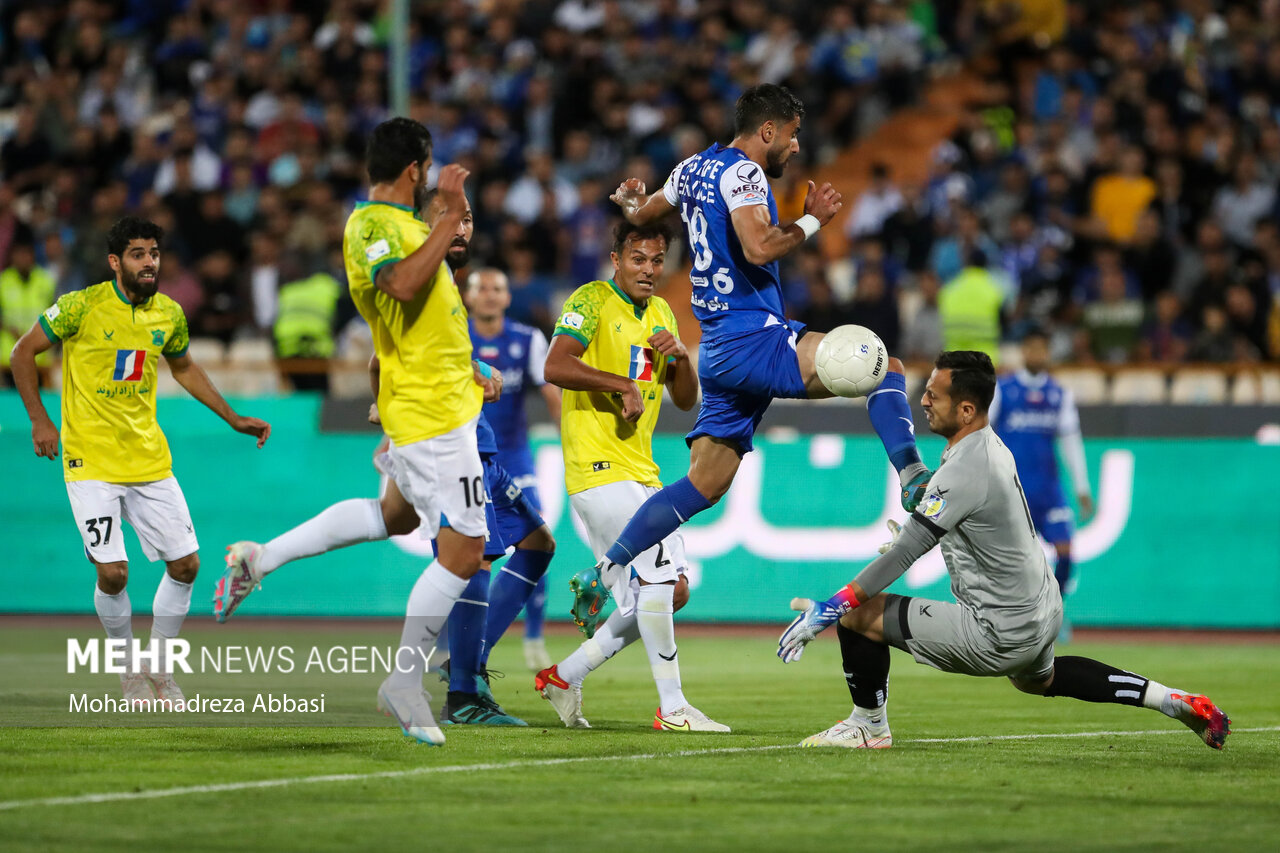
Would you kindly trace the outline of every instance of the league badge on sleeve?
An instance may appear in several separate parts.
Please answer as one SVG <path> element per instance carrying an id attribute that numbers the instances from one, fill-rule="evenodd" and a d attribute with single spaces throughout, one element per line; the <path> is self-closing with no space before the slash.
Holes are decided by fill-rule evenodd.
<path id="1" fill-rule="evenodd" d="M 926 518 L 935 519 L 945 508 L 946 504 L 946 500 L 938 494 L 934 493 L 926 495 L 919 505 L 918 512 Z"/>

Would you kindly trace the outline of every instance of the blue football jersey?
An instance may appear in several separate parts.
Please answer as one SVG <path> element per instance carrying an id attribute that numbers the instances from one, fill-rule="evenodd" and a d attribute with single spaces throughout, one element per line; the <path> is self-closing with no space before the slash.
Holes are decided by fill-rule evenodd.
<path id="1" fill-rule="evenodd" d="M 686 228 L 693 269 L 691 273 L 693 312 L 702 329 L 704 341 L 743 333 L 786 322 L 777 262 L 757 266 L 746 261 L 731 219 L 732 210 L 749 205 L 768 205 L 771 223 L 778 224 L 777 208 L 764 169 L 740 150 L 716 144 L 676 165 L 662 190 L 667 201 L 678 209 Z"/>
<path id="2" fill-rule="evenodd" d="M 475 356 L 503 374 L 503 393 L 498 401 L 484 404 L 483 412 L 492 428 L 496 444 L 499 463 L 516 479 L 533 473 L 525 408 L 525 393 L 546 384 L 543 370 L 549 346 L 541 331 L 527 325 L 507 320 L 500 334 L 491 338 L 480 335 L 471 323 L 470 333 Z"/>
<path id="3" fill-rule="evenodd" d="M 494 432 L 482 409 L 477 421 L 477 451 L 483 457 L 489 457 L 497 453 L 498 448 L 495 439 Z"/>
<path id="4" fill-rule="evenodd" d="M 1055 451 L 1056 440 L 1062 436 L 1079 432 L 1079 415 L 1070 392 L 1048 375 L 1036 376 L 1024 371 L 999 378 L 995 400 L 990 411 L 991 425 L 1013 455 L 1029 501 L 1037 494 L 1050 492 L 1059 485 L 1058 463 Z"/>

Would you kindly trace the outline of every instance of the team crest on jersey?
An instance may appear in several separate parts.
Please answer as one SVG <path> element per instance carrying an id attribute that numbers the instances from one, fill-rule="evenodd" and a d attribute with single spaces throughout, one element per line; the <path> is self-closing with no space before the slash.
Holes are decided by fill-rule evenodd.
<path id="1" fill-rule="evenodd" d="M 946 505 L 946 500 L 937 494 L 931 494 L 926 496 L 919 506 L 919 510 L 922 515 L 928 518 L 935 518 L 943 511 Z"/>
<path id="2" fill-rule="evenodd" d="M 163 346 L 165 342 L 165 338 L 163 330 L 157 330 L 152 330 L 153 345 L 159 347 Z"/>
<path id="3" fill-rule="evenodd" d="M 112 379 L 116 381 L 140 381 L 143 377 L 147 353 L 145 350 L 117 350 L 117 354 Z"/>
<path id="4" fill-rule="evenodd" d="M 653 349 L 632 344 L 628 375 L 630 379 L 637 381 L 653 381 Z"/>

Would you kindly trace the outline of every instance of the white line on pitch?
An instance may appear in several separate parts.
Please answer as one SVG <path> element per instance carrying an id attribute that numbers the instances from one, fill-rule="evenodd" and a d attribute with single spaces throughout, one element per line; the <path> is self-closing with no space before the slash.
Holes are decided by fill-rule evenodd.
<path id="1" fill-rule="evenodd" d="M 519 760 L 509 762 L 417 767 L 413 769 L 364 773 L 331 774 L 246 781 L 219 784 L 176 787 L 146 791 L 115 792 L 21 800 L 0 801 L 0 812 L 27 807 L 89 804 L 162 798 L 292 786 L 306 784 L 336 783 L 452 773 L 495 771 L 585 763 L 619 762 L 652 759 L 754 753 L 798 748 L 797 743 L 749 747 L 716 748 L 622 755 L 589 756 Z M 899 743 L 935 744 L 1022 740 L 1162 735 L 1184 731 L 1178 727 L 1155 730 L 1103 731 L 935 738 L 902 739 Z M 1280 732 L 1280 726 L 1235 729 L 1233 733 Z"/>

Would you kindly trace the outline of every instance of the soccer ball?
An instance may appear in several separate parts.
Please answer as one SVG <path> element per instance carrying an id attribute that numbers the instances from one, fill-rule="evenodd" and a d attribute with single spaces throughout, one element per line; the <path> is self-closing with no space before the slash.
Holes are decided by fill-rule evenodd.
<path id="1" fill-rule="evenodd" d="M 888 356 L 885 346 L 877 335 L 867 328 L 856 325 L 843 325 L 835 328 L 823 338 L 816 349 L 815 366 L 817 375 L 826 388 L 838 396 L 850 398 L 865 396 L 877 388 L 888 371 Z"/>

